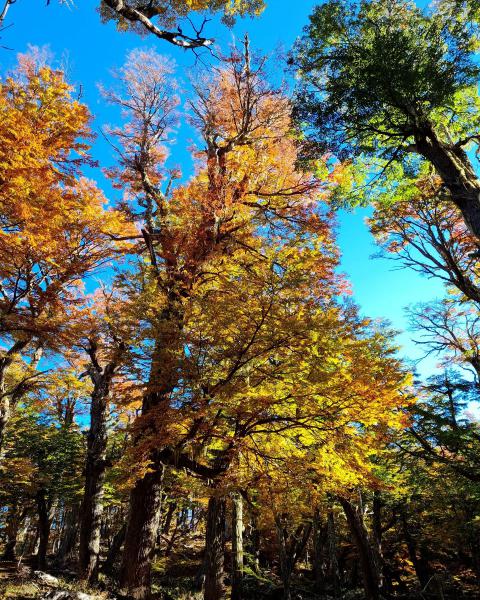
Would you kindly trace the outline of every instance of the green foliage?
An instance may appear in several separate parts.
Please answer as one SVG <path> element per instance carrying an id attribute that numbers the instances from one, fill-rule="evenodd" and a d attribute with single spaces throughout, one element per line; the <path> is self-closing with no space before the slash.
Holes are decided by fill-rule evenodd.
<path id="1" fill-rule="evenodd" d="M 355 186 L 355 199 L 344 189 L 349 203 L 371 200 L 372 190 L 383 199 L 411 195 L 414 189 L 414 181 L 425 169 L 419 156 L 410 154 L 415 135 L 419 129 L 434 126 L 437 134 L 444 136 L 447 142 L 466 138 L 477 133 L 479 124 L 476 80 L 479 70 L 475 61 L 473 40 L 477 29 L 458 19 L 453 19 L 450 11 L 425 12 L 410 2 L 403 0 L 356 2 L 332 0 L 315 8 L 303 36 L 296 45 L 290 60 L 299 70 L 300 82 L 295 101 L 296 120 L 306 134 L 303 159 L 330 151 L 340 160 L 354 160 L 354 165 L 363 175 L 365 186 Z"/>
<path id="2" fill-rule="evenodd" d="M 32 405 L 27 404 L 18 408 L 11 425 L 5 457 L 0 474 L 3 500 L 8 503 L 10 497 L 22 497 L 32 499 L 39 488 L 45 489 L 50 499 L 59 498 L 68 504 L 73 502 L 80 497 L 83 482 L 81 476 L 84 458 L 84 440 L 77 424 L 73 423 L 66 426 L 59 425 Z"/>

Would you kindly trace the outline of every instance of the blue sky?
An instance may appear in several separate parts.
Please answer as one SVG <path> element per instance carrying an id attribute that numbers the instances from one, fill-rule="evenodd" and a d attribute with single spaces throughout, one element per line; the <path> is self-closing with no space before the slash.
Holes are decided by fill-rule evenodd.
<path id="1" fill-rule="evenodd" d="M 17 53 L 27 51 L 29 45 L 49 47 L 53 55 L 67 66 L 69 80 L 75 83 L 95 117 L 94 127 L 98 132 L 102 126 L 113 120 L 112 112 L 101 99 L 97 86 L 100 82 L 108 84 L 111 69 L 122 64 L 128 51 L 140 47 L 155 47 L 159 53 L 171 56 L 178 63 L 178 72 L 183 73 L 194 65 L 193 55 L 150 36 L 143 37 L 130 33 L 118 33 L 113 23 L 101 24 L 94 0 L 77 0 L 78 6 L 68 7 L 52 0 L 49 6 L 38 0 L 20 0 L 10 8 L 0 43 L 11 50 L 0 50 L 0 68 L 2 72 L 14 65 Z M 407 325 L 403 310 L 409 303 L 426 301 L 443 295 L 443 288 L 438 282 L 426 279 L 407 269 L 398 270 L 398 265 L 384 259 L 372 259 L 371 255 L 378 250 L 364 222 L 370 209 L 361 209 L 353 212 L 339 214 L 339 243 L 342 253 L 342 270 L 346 272 L 353 285 L 354 298 L 367 316 L 389 319 L 396 329 L 405 330 Z M 252 46 L 268 53 L 276 54 L 288 50 L 306 23 L 312 8 L 317 2 L 310 0 L 270 0 L 264 14 L 258 19 L 241 19 L 231 31 L 215 19 L 207 25 L 206 35 L 214 38 L 224 51 L 234 40 L 241 40 L 247 31 L 250 35 Z M 402 345 L 402 355 L 413 359 L 420 358 L 422 351 L 412 343 L 410 332 L 404 332 L 397 339 Z M 100 135 L 94 149 L 95 157 L 105 166 L 111 165 L 113 160 L 110 149 Z M 419 371 L 424 375 L 431 373 L 437 361 L 432 357 L 419 364 Z M 176 153 L 182 162 L 188 155 L 179 135 Z M 99 171 L 88 174 L 97 179 L 110 195 L 101 175 Z"/>

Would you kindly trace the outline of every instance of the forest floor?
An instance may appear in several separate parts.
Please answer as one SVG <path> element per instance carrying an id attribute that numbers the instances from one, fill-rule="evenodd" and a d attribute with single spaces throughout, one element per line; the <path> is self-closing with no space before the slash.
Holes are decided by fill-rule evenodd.
<path id="1" fill-rule="evenodd" d="M 60 572 L 52 570 L 49 574 L 35 571 L 32 560 L 28 560 L 23 563 L 0 561 L 0 600 L 114 600 L 118 598 L 108 579 L 102 579 L 98 588 L 90 589 L 76 580 L 74 572 L 70 570 Z M 153 587 L 152 600 L 202 600 L 202 594 L 194 588 L 198 564 L 181 557 L 171 557 L 167 566 L 164 561 L 158 561 L 153 574 Z M 400 594 L 390 597 L 400 600 L 479 600 L 478 587 L 463 584 L 458 587 L 447 582 L 440 586 L 433 585 L 431 590 L 413 591 L 407 594 Z M 245 600 L 282 600 L 283 595 L 281 586 L 272 573 L 272 578 L 262 578 L 246 577 L 244 593 Z M 333 600 L 332 596 L 325 594 L 321 595 L 313 591 L 313 584 L 304 577 L 292 580 L 293 600 Z M 346 590 L 338 600 L 364 600 L 362 589 Z"/>

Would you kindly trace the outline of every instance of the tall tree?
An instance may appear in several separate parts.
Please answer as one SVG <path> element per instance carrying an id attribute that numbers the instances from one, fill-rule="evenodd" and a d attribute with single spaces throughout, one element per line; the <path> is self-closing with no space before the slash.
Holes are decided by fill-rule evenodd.
<path id="1" fill-rule="evenodd" d="M 81 167 L 93 164 L 88 154 L 88 140 L 92 137 L 89 128 L 90 117 L 86 107 L 73 98 L 73 89 L 65 81 L 62 73 L 43 66 L 32 57 L 23 56 L 16 72 L 4 79 L 0 88 L 0 314 L 0 332 L 2 347 L 0 359 L 0 447 L 13 406 L 18 400 L 25 382 L 33 375 L 27 369 L 24 376 L 7 383 L 9 369 L 20 354 L 32 346 L 58 351 L 68 338 L 68 332 L 73 331 L 76 317 L 82 311 L 82 280 L 112 258 L 119 249 L 111 237 L 123 231 L 125 222 L 121 214 L 104 208 L 105 199 L 94 184 L 81 176 Z"/>
<path id="2" fill-rule="evenodd" d="M 147 71 L 143 54 L 132 56 L 121 77 L 131 98 L 123 103 L 117 93 L 109 95 L 114 102 L 130 108 L 130 123 L 118 136 L 122 143 L 119 170 L 111 172 L 143 210 L 144 233 L 150 266 L 140 280 L 149 284 L 140 298 L 137 310 L 142 310 L 148 324 L 150 363 L 141 417 L 136 434 L 136 445 L 150 466 L 146 475 L 137 482 L 132 492 L 131 525 L 126 538 L 122 584 L 133 594 L 148 593 L 148 568 L 143 567 L 151 560 L 156 533 L 162 465 L 169 462 L 200 470 L 200 474 L 207 476 L 225 468 L 218 463 L 213 470 L 197 465 L 187 452 L 151 442 L 151 430 L 164 431 L 177 416 L 172 401 L 176 390 L 181 389 L 183 365 L 187 365 L 185 326 L 190 303 L 201 283 L 210 279 L 209 261 L 217 261 L 210 274 L 222 281 L 221 260 L 241 254 L 245 261 L 262 259 L 252 233 L 266 227 L 279 234 L 303 228 L 317 233 L 319 245 L 324 241 L 326 258 L 323 268 L 331 274 L 336 260 L 324 219 L 317 213 L 314 196 L 323 187 L 311 174 L 298 172 L 295 167 L 296 152 L 294 139 L 288 135 L 291 126 L 289 104 L 280 92 L 269 88 L 264 78 L 263 63 L 252 64 L 247 43 L 244 57 L 234 55 L 212 81 L 200 81 L 196 87 L 198 99 L 191 106 L 193 124 L 202 137 L 204 147 L 197 152 L 197 174 L 184 186 L 162 188 L 162 181 L 169 176 L 161 163 L 165 154 L 161 144 L 168 130 L 176 101 L 167 83 L 168 65 L 158 58 L 150 57 Z M 191 437 L 203 422 L 194 421 Z M 230 379 L 243 363 L 242 359 L 233 369 Z M 137 70 L 135 60 L 143 62 Z M 308 257 L 309 251 L 307 246 L 303 254 Z M 207 399 L 211 391 L 203 393 Z"/>
<path id="3" fill-rule="evenodd" d="M 110 414 L 110 403 L 114 386 L 119 377 L 124 366 L 127 352 L 127 337 L 121 314 L 121 301 L 106 292 L 97 294 L 95 312 L 91 319 L 90 331 L 83 340 L 83 348 L 88 357 L 87 371 L 93 387 L 91 394 L 90 413 L 90 423 L 87 439 L 84 494 L 81 509 L 80 520 L 79 568 L 81 577 L 91 583 L 95 583 L 98 577 L 100 545 L 105 475 L 107 466 L 106 458 L 108 437 L 107 430 L 107 421 Z"/>
<path id="4" fill-rule="evenodd" d="M 305 34 L 297 45 L 292 60 L 298 66 L 302 82 L 296 103 L 297 118 L 307 135 L 306 152 L 333 152 L 340 159 L 361 163 L 364 174 L 361 186 L 356 186 L 354 193 L 367 198 L 374 194 L 392 199 L 409 193 L 414 176 L 432 167 L 441 179 L 450 200 L 460 211 L 466 224 L 478 241 L 480 237 L 479 179 L 468 149 L 477 145 L 479 121 L 477 80 L 478 66 L 474 59 L 476 25 L 440 10 L 425 11 L 408 1 L 400 0 L 357 2 L 331 0 L 315 9 Z"/>

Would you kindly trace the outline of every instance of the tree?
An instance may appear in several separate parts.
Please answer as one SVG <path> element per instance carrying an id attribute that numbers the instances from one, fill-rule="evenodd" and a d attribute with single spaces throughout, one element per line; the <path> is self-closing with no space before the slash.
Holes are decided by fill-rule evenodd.
<path id="1" fill-rule="evenodd" d="M 138 480 L 132 492 L 131 525 L 127 532 L 122 583 L 132 593 L 146 593 L 149 569 L 158 523 L 159 494 L 163 468 L 169 462 L 195 470 L 205 477 L 223 467 L 218 465 L 212 470 L 199 464 L 175 446 L 158 444 L 150 434 L 152 429 L 166 430 L 172 420 L 178 418 L 170 400 L 182 382 L 182 367 L 186 363 L 184 334 L 189 305 L 203 282 L 209 278 L 210 261 L 240 254 L 254 257 L 258 251 L 252 233 L 268 226 L 272 232 L 293 231 L 302 227 L 318 233 L 325 241 L 326 253 L 332 252 L 324 220 L 316 214 L 313 196 L 322 186 L 309 174 L 295 170 L 295 141 L 286 135 L 290 128 L 289 104 L 280 92 L 269 89 L 263 78 L 263 64 L 252 66 L 247 45 L 245 59 L 235 54 L 213 81 L 202 81 L 196 86 L 198 101 L 191 106 L 193 123 L 206 145 L 197 153 L 198 173 L 183 186 L 161 188 L 162 182 L 168 175 L 161 162 L 165 154 L 161 144 L 170 124 L 170 115 L 176 102 L 167 86 L 165 62 L 151 56 L 147 72 L 136 68 L 136 60 L 145 63 L 143 55 L 132 56 L 121 77 L 130 95 L 130 122 L 119 136 L 122 145 L 119 168 L 111 173 L 143 209 L 144 233 L 151 267 L 143 266 L 138 279 L 144 291 L 135 303 L 144 318 L 149 342 L 146 346 L 150 367 L 134 444 L 149 467 L 145 475 Z M 332 271 L 334 260 L 324 264 L 328 271 Z M 115 94 L 110 96 L 118 105 L 120 96 Z M 201 424 L 193 424 L 192 434 Z"/>
<path id="2" fill-rule="evenodd" d="M 82 403 L 88 393 L 86 386 L 69 370 L 61 369 L 52 375 L 43 389 L 30 396 L 18 410 L 18 414 L 14 415 L 14 427 L 7 437 L 5 466 L 1 470 L 2 489 L 9 491 L 13 498 L 24 498 L 25 507 L 37 513 L 38 548 L 36 557 L 37 567 L 41 570 L 46 569 L 50 534 L 55 510 L 61 511 L 75 503 L 81 492 L 81 476 L 83 460 L 83 439 L 75 418 L 80 411 Z"/>
<path id="3" fill-rule="evenodd" d="M 87 371 L 93 387 L 91 394 L 90 413 L 90 425 L 87 437 L 87 443 L 84 492 L 80 515 L 79 569 L 81 577 L 91 583 L 95 583 L 98 576 L 105 475 L 107 466 L 107 422 L 110 412 L 110 401 L 116 384 L 121 376 L 125 366 L 128 336 L 122 318 L 121 310 L 122 306 L 121 300 L 104 291 L 96 296 L 95 310 L 90 321 L 90 330 L 80 343 L 88 357 Z"/>
<path id="4" fill-rule="evenodd" d="M 65 81 L 62 73 L 40 64 L 33 57 L 22 57 L 17 71 L 3 80 L 0 90 L 0 264 L 0 334 L 3 348 L 0 359 L 0 447 L 13 406 L 17 403 L 24 387 L 34 376 L 27 368 L 19 379 L 7 381 L 9 370 L 20 355 L 33 346 L 47 350 L 59 350 L 74 330 L 76 319 L 86 307 L 82 281 L 125 249 L 122 244 L 111 239 L 126 232 L 126 222 L 120 213 L 104 207 L 106 200 L 94 184 L 81 176 L 81 167 L 93 164 L 88 154 L 89 116 L 86 107 L 73 98 L 73 90 Z"/>
<path id="5" fill-rule="evenodd" d="M 297 95 L 296 108 L 297 120 L 307 134 L 306 154 L 331 151 L 341 160 L 352 160 L 363 172 L 362 185 L 356 187 L 354 193 L 392 199 L 410 195 L 416 176 L 433 168 L 439 176 L 451 202 L 459 209 L 466 224 L 478 241 L 480 234 L 479 180 L 467 149 L 478 142 L 478 98 L 477 85 L 478 67 L 474 60 L 476 26 L 443 11 L 427 12 L 404 0 L 357 2 L 333 0 L 316 8 L 305 34 L 297 45 L 292 60 L 298 67 L 303 82 Z"/>
<path id="6" fill-rule="evenodd" d="M 409 308 L 408 313 L 412 329 L 419 335 L 415 343 L 423 345 L 426 349 L 426 354 L 435 354 L 440 356 L 444 365 L 458 365 L 462 368 L 470 367 L 474 374 L 477 384 L 480 373 L 480 334 L 478 326 L 479 317 L 477 308 L 468 304 L 460 304 L 453 298 L 441 301 L 419 304 Z"/>
<path id="7" fill-rule="evenodd" d="M 475 238 L 469 233 L 457 208 L 449 203 L 442 192 L 437 178 L 428 178 L 419 179 L 415 185 L 416 191 L 412 196 L 387 204 L 375 203 L 373 216 L 369 220 L 370 228 L 382 250 L 382 256 L 395 260 L 425 276 L 441 280 L 448 289 L 456 288 L 460 294 L 458 301 L 470 301 L 476 304 L 480 301 L 480 294 L 478 286 L 477 249 Z"/>
<path id="8" fill-rule="evenodd" d="M 421 389 L 422 395 L 419 402 L 411 411 L 413 418 L 411 426 L 407 431 L 406 439 L 412 438 L 413 442 L 405 446 L 399 441 L 400 446 L 420 457 L 428 463 L 437 463 L 446 465 L 456 473 L 475 483 L 479 483 L 478 445 L 480 441 L 478 433 L 478 423 L 468 418 L 466 408 L 470 398 L 477 396 L 477 385 L 460 378 L 456 373 L 447 371 L 443 375 L 433 376 Z"/>

